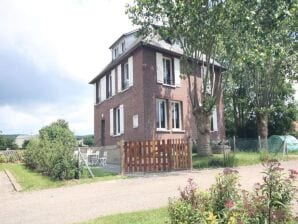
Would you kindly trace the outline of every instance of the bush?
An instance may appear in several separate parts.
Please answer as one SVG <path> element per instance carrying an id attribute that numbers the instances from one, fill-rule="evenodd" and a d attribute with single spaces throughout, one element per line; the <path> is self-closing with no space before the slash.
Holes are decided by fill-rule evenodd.
<path id="1" fill-rule="evenodd" d="M 296 189 L 294 181 L 296 180 L 298 173 L 296 170 L 290 170 L 288 177 L 284 176 L 283 170 L 277 160 L 270 160 L 264 163 L 265 168 L 263 180 L 263 183 L 257 183 L 254 192 L 250 193 L 239 189 L 239 177 L 237 171 L 230 169 L 225 169 L 223 173 L 216 178 L 216 183 L 211 187 L 209 192 L 200 192 L 192 180 L 188 180 L 188 185 L 182 192 L 180 189 L 180 198 L 170 200 L 168 209 L 171 223 L 175 224 L 182 223 L 188 224 L 195 223 L 226 223 L 230 224 L 235 223 L 247 224 L 256 223 L 266 223 L 270 224 L 287 223 L 294 223 L 294 219 L 291 212 L 290 207 L 291 202 L 295 197 Z"/>
<path id="2" fill-rule="evenodd" d="M 92 135 L 86 135 L 88 136 L 84 136 L 83 140 L 83 144 L 86 145 L 91 146 L 89 147 L 94 146 L 94 136 Z"/>
<path id="3" fill-rule="evenodd" d="M 0 154 L 0 163 L 6 163 L 7 161 L 6 162 L 6 157 L 4 155 Z"/>
<path id="4" fill-rule="evenodd" d="M 24 159 L 25 165 L 32 169 L 35 169 L 48 175 L 54 179 L 71 179 L 75 177 L 76 167 L 77 160 L 74 157 L 74 151 L 76 146 L 76 142 L 74 134 L 70 131 L 66 122 L 62 120 L 58 120 L 50 125 L 43 128 L 39 131 L 39 138 L 37 139 L 30 140 L 26 148 Z"/>
<path id="5" fill-rule="evenodd" d="M 270 157 L 269 153 L 267 149 L 261 149 L 260 152 L 259 156 L 260 154 L 260 160 L 261 162 L 265 162 L 269 160 L 270 158 Z"/>

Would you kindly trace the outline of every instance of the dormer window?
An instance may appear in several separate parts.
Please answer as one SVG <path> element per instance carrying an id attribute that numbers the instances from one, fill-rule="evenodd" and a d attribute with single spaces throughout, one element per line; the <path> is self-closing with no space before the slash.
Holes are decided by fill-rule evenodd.
<path id="1" fill-rule="evenodd" d="M 124 52 L 125 50 L 125 44 L 124 40 L 121 44 L 121 51 Z"/>
<path id="2" fill-rule="evenodd" d="M 114 50 L 114 59 L 118 57 L 118 48 L 117 46 Z"/>

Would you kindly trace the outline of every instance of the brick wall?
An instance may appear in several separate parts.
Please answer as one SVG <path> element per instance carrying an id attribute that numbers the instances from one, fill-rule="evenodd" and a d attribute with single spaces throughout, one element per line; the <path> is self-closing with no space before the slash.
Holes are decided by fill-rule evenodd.
<path id="1" fill-rule="evenodd" d="M 196 138 L 196 129 L 194 120 L 188 95 L 188 85 L 187 80 L 181 80 L 181 87 L 175 88 L 162 85 L 157 83 L 155 50 L 145 47 L 139 47 L 120 63 L 127 61 L 127 58 L 133 55 L 133 86 L 126 90 L 120 93 L 116 91 L 116 95 L 99 104 L 94 106 L 94 128 L 95 142 L 97 146 L 101 146 L 101 130 L 100 125 L 103 118 L 105 121 L 105 145 L 115 145 L 122 139 L 127 141 L 132 140 L 170 139 L 189 137 Z M 181 101 L 183 110 L 182 112 L 183 118 L 182 124 L 184 132 L 157 132 L 155 123 L 156 119 L 156 98 L 160 98 L 168 100 L 172 100 Z M 124 111 L 124 134 L 116 137 L 110 135 L 110 125 L 109 112 L 110 108 L 115 108 L 123 103 Z M 211 133 L 212 139 L 218 141 L 225 137 L 223 107 L 223 98 L 221 94 L 217 107 L 218 131 Z M 138 114 L 138 128 L 133 128 L 133 115 Z M 116 90 L 117 90 L 118 79 L 117 68 L 116 71 Z M 171 118 L 171 113 L 168 113 L 168 124 L 170 124 Z M 201 79 L 197 79 L 198 88 L 201 86 Z M 198 67 L 198 72 L 201 72 Z"/>

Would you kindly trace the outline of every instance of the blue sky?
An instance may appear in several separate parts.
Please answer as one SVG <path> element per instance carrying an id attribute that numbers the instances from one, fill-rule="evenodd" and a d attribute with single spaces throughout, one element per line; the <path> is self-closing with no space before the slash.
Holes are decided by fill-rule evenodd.
<path id="1" fill-rule="evenodd" d="M 77 134 L 86 134 L 93 133 L 93 118 L 94 88 L 87 83 L 111 60 L 111 54 L 108 48 L 120 35 L 133 29 L 132 25 L 125 14 L 125 4 L 130 0 L 42 0 L 0 0 L 0 7 L 0 130 L 6 134 L 18 133 L 33 134 L 37 133 L 40 128 L 58 119 L 64 119 L 69 122 L 70 128 Z"/>

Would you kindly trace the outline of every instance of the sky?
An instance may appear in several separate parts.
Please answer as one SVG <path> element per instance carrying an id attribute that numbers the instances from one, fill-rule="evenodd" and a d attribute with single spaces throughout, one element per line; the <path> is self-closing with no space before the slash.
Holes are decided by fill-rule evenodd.
<path id="1" fill-rule="evenodd" d="M 65 119 L 69 124 L 71 130 L 77 135 L 93 134 L 93 123 L 94 87 L 87 83 L 94 77 L 110 62 L 111 58 L 109 47 L 120 35 L 134 29 L 125 12 L 125 6 L 130 0 L 6 0 L 0 0 L 0 131 L 5 134 L 36 134 L 40 128 L 58 119 Z"/>

